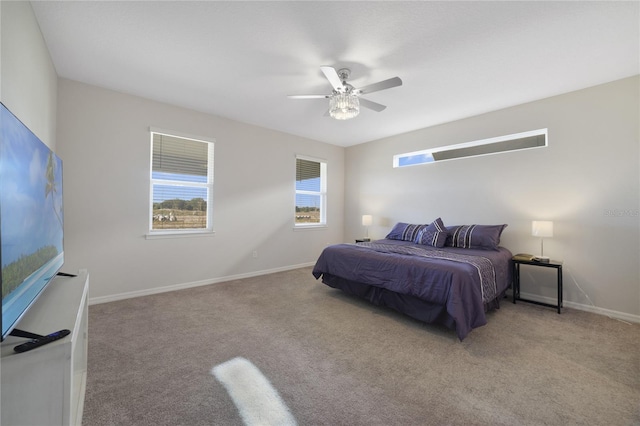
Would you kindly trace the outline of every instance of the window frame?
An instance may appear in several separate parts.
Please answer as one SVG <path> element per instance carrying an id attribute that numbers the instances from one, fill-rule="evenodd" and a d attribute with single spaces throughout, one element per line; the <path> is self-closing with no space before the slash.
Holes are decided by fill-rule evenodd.
<path id="1" fill-rule="evenodd" d="M 293 202 L 294 222 L 294 229 L 313 229 L 322 228 L 327 226 L 327 175 L 328 165 L 327 160 L 306 155 L 296 154 L 295 156 L 294 179 L 294 198 Z M 298 171 L 297 164 L 298 160 L 304 160 L 319 163 L 320 167 L 320 190 L 318 191 L 301 190 L 297 189 L 297 177 Z M 318 223 L 297 223 L 296 218 L 297 196 L 300 195 L 308 195 L 319 196 L 320 200 L 320 215 Z"/>
<path id="2" fill-rule="evenodd" d="M 150 141 L 149 180 L 149 202 L 148 225 L 148 232 L 145 236 L 147 239 L 214 235 L 213 220 L 214 175 L 215 166 L 214 162 L 215 138 L 206 137 L 152 127 L 149 130 Z M 154 203 L 153 196 L 154 184 L 180 186 L 194 188 L 203 188 L 207 189 L 207 208 L 205 216 L 206 220 L 206 228 L 182 229 L 153 229 L 153 211 Z M 158 179 L 153 177 L 153 144 L 154 134 L 157 134 L 207 144 L 207 179 L 205 183 L 201 182 L 187 181 L 178 181 L 163 179 Z"/>

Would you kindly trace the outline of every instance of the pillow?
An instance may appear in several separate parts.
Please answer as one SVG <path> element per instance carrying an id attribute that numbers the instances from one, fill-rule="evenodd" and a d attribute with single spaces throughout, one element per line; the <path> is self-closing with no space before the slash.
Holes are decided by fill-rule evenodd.
<path id="1" fill-rule="evenodd" d="M 421 229 L 418 233 L 416 238 L 415 243 L 439 248 L 444 247 L 448 234 L 445 226 L 440 217 L 436 219 L 436 220 L 426 227 Z"/>
<path id="2" fill-rule="evenodd" d="M 421 229 L 427 227 L 427 225 L 407 224 L 408 223 L 398 222 L 391 231 L 385 238 L 395 240 L 409 241 L 413 242 L 416 240 L 417 236 Z"/>
<path id="3" fill-rule="evenodd" d="M 473 225 L 466 225 L 447 227 L 448 236 L 445 245 L 453 247 L 497 250 L 499 245 L 501 234 L 508 224 L 496 225 Z"/>

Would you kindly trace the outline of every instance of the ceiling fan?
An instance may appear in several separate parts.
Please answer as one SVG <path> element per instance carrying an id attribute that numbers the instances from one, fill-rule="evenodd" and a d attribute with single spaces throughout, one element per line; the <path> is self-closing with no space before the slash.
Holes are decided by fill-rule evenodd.
<path id="1" fill-rule="evenodd" d="M 321 66 L 320 68 L 333 88 L 332 93 L 327 95 L 288 95 L 288 98 L 295 99 L 329 99 L 330 103 L 330 107 L 328 112 L 331 117 L 340 120 L 345 120 L 353 118 L 359 114 L 359 107 L 362 106 L 378 112 L 383 111 L 387 106 L 359 97 L 363 95 L 403 85 L 399 76 L 365 86 L 357 89 L 347 82 L 351 72 L 349 68 L 343 68 L 336 71 L 333 67 L 327 66 Z"/>

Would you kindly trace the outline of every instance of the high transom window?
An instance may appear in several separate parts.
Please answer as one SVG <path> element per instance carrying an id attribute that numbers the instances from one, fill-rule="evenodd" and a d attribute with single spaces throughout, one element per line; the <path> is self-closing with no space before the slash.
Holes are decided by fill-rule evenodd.
<path id="1" fill-rule="evenodd" d="M 426 164 L 449 160 L 479 156 L 494 154 L 527 149 L 540 148 L 548 146 L 547 135 L 547 129 L 541 129 L 532 131 L 469 142 L 424 150 L 395 155 L 393 159 L 393 166 L 394 168 Z"/>

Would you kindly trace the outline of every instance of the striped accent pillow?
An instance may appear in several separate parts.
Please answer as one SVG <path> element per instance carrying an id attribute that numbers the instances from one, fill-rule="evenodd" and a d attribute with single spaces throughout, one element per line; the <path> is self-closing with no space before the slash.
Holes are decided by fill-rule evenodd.
<path id="1" fill-rule="evenodd" d="M 501 234 L 508 224 L 496 225 L 477 225 L 472 225 L 452 226 L 446 228 L 449 235 L 444 245 L 452 247 L 480 249 L 486 249 L 497 250 L 499 246 Z"/>
<path id="2" fill-rule="evenodd" d="M 385 238 L 394 240 L 398 240 L 415 242 L 419 232 L 423 229 L 427 227 L 427 225 L 410 224 L 401 222 L 398 222 L 391 231 Z"/>
<path id="3" fill-rule="evenodd" d="M 446 240 L 448 235 L 447 230 L 441 218 L 437 218 L 434 222 L 419 231 L 415 241 L 418 244 L 426 245 L 439 248 L 444 247 Z"/>

